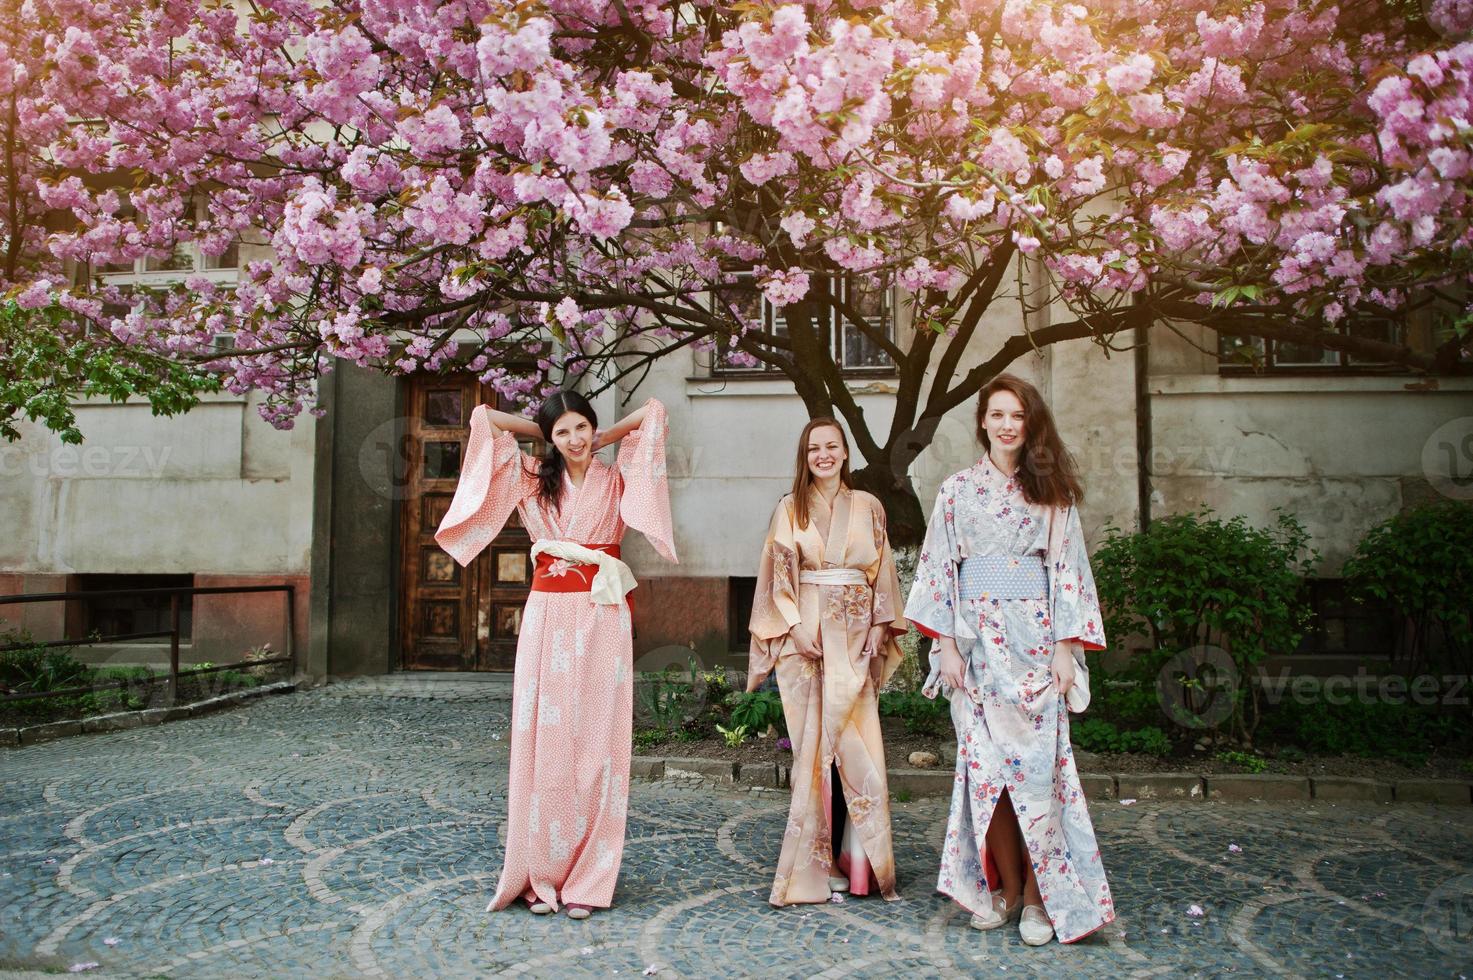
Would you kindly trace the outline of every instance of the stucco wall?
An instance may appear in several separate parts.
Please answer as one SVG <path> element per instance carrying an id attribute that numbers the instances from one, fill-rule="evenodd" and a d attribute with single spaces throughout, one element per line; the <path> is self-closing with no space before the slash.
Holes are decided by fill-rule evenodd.
<path id="1" fill-rule="evenodd" d="M 1153 447 L 1148 459 L 1154 514 L 1179 513 L 1207 506 L 1227 516 L 1242 514 L 1259 527 L 1270 525 L 1275 507 L 1283 507 L 1305 525 L 1322 557 L 1320 575 L 1335 577 L 1366 531 L 1410 505 L 1435 497 L 1425 455 L 1435 431 L 1461 418 L 1473 435 L 1473 378 L 1445 378 L 1424 389 L 1405 376 L 1283 375 L 1222 377 L 1180 339 L 1158 336 L 1153 345 L 1149 383 Z"/>
<path id="2" fill-rule="evenodd" d="M 625 549 L 636 572 L 687 577 L 751 576 L 774 505 L 791 486 L 797 437 L 809 414 L 786 378 L 712 378 L 694 356 L 675 356 L 657 365 L 635 394 L 616 410 L 621 413 L 654 395 L 668 408 L 671 428 L 668 463 L 680 564 L 671 568 L 633 535 Z M 1051 404 L 1064 440 L 1080 461 L 1088 492 L 1083 514 L 1091 541 L 1107 523 L 1133 527 L 1138 517 L 1132 363 L 1128 355 L 1108 360 L 1088 341 L 1070 341 L 1018 360 L 1009 368 L 1039 386 Z M 974 463 L 982 450 L 974 437 L 974 397 L 946 415 L 926 449 L 911 464 L 909 475 L 925 513 L 930 512 L 939 484 L 949 475 Z M 956 374 L 961 377 L 1019 328 L 1016 307 L 1001 302 L 979 328 Z M 893 419 L 895 379 L 855 380 L 854 390 L 875 438 L 883 442 Z M 856 467 L 864 458 L 854 449 Z"/>
<path id="3" fill-rule="evenodd" d="M 68 591 L 85 574 L 194 574 L 197 584 L 297 584 L 301 611 L 310 563 L 314 419 L 305 415 L 290 432 L 273 429 L 256 412 L 257 399 L 221 394 L 208 396 L 190 413 L 175 418 L 154 417 L 146 404 L 82 403 L 75 408 L 84 444 L 68 447 L 41 425 L 23 423 L 20 441 L 0 445 L 0 570 L 0 592 Z M 269 641 L 280 650 L 284 640 L 281 597 L 272 595 L 271 601 L 200 596 L 194 603 L 194 633 L 201 641 L 197 648 L 185 644 L 185 659 L 222 659 L 240 647 Z M 22 607 L 0 605 L 0 618 L 26 626 L 43 640 L 81 635 L 81 609 L 49 603 Z M 114 662 L 156 662 L 165 646 L 81 648 L 78 653 L 86 659 Z M 228 630 L 239 642 L 207 642 Z M 305 637 L 305 624 L 298 619 L 298 640 Z"/>
<path id="4" fill-rule="evenodd" d="M 86 442 L 80 447 L 65 445 L 42 426 L 26 424 L 20 442 L 0 445 L 0 523 L 8 532 L 0 537 L 0 567 L 34 573 L 305 573 L 309 564 L 314 418 L 304 416 L 290 432 L 272 429 L 245 398 L 211 395 L 187 415 L 171 418 L 154 417 L 146 404 L 82 404 L 75 411 Z"/>

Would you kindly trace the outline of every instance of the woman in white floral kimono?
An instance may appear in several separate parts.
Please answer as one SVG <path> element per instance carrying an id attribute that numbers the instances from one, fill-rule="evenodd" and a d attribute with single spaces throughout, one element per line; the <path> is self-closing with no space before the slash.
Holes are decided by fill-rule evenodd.
<path id="1" fill-rule="evenodd" d="M 937 888 L 974 914 L 970 923 L 979 930 L 996 928 L 1017 919 L 1025 943 L 1072 942 L 1114 920 L 1114 907 L 1072 752 L 1066 705 L 1080 711 L 1088 700 L 1083 651 L 1104 649 L 1101 617 L 1076 506 L 1083 496 L 1073 461 L 1059 439 L 1050 412 L 1036 389 L 1022 379 L 1003 373 L 982 389 L 978 407 L 978 436 L 987 453 L 974 467 L 947 478 L 939 492 L 904 615 L 935 642 L 926 693 L 947 692 L 958 742 L 956 776 Z"/>
<path id="2" fill-rule="evenodd" d="M 775 906 L 828 901 L 835 890 L 867 895 L 873 886 L 885 900 L 897 899 L 885 759 L 876 696 L 902 658 L 895 638 L 909 629 L 899 615 L 900 587 L 887 537 L 884 510 L 876 497 L 850 486 L 847 441 L 836 420 L 819 417 L 808 422 L 799 440 L 793 492 L 778 502 L 762 552 L 751 619 L 749 691 L 776 671 L 793 752 L 791 805 L 769 902 Z"/>

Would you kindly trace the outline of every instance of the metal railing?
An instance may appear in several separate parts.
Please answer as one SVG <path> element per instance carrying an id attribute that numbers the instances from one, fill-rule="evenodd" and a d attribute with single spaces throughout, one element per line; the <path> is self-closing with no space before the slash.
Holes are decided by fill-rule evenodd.
<path id="1" fill-rule="evenodd" d="M 296 655 L 295 628 L 295 585 L 287 584 L 231 587 L 164 587 L 133 589 L 109 589 L 0 596 L 0 605 L 77 601 L 106 598 L 168 595 L 170 602 L 170 629 L 163 631 L 105 635 L 95 634 L 86 638 L 14 643 L 0 646 L 0 652 L 24 648 L 78 647 L 135 640 L 168 638 L 170 642 L 169 672 L 150 678 L 128 679 L 87 686 L 47 691 L 14 693 L 0 696 L 0 704 L 51 697 L 71 696 L 168 681 L 168 704 L 173 704 L 177 696 L 180 678 L 285 662 L 295 667 Z M 285 652 L 278 656 L 180 671 L 179 663 L 181 631 L 181 598 L 185 596 L 262 593 L 283 591 L 286 595 L 285 630 Z"/>

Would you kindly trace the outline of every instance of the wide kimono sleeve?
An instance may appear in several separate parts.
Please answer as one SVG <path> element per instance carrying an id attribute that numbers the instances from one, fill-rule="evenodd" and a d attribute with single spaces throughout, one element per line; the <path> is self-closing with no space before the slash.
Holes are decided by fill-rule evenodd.
<path id="1" fill-rule="evenodd" d="M 436 542 L 462 566 L 468 565 L 499 533 L 518 504 L 538 491 L 538 473 L 529 467 L 512 433 L 494 430 L 487 413 L 487 406 L 481 405 L 472 411 L 467 451 L 454 497 L 435 534 Z"/>
<path id="2" fill-rule="evenodd" d="M 904 655 L 895 639 L 908 633 L 909 624 L 900 614 L 902 607 L 900 583 L 891 546 L 888 540 L 886 518 L 882 504 L 877 500 L 870 500 L 875 553 L 879 556 L 876 562 L 868 571 L 872 589 L 871 626 L 886 625 L 889 631 L 883 647 L 870 662 L 877 690 L 884 685 L 900 664 Z"/>
<path id="3" fill-rule="evenodd" d="M 933 640 L 958 634 L 958 614 L 960 610 L 958 572 L 961 557 L 955 530 L 955 499 L 953 482 L 949 479 L 941 487 L 929 520 L 926 534 L 918 560 L 916 573 L 904 612 L 905 617 L 922 633 Z"/>
<path id="4" fill-rule="evenodd" d="M 1085 650 L 1104 650 L 1106 642 L 1102 625 L 1102 617 L 1077 508 L 1070 506 L 1066 509 L 1056 509 L 1051 516 L 1049 551 L 1050 610 L 1055 642 L 1078 640 Z"/>
<path id="5" fill-rule="evenodd" d="M 620 500 L 620 515 L 625 524 L 641 532 L 660 555 L 671 562 L 678 562 L 673 539 L 673 524 L 670 506 L 666 457 L 667 415 L 662 403 L 652 397 L 646 404 L 646 414 L 639 427 L 621 440 L 616 462 L 624 484 Z"/>
<path id="6" fill-rule="evenodd" d="M 785 497 L 776 507 L 761 553 L 749 627 L 751 638 L 749 656 L 748 691 L 756 690 L 771 672 L 789 639 L 790 629 L 802 622 L 798 596 L 800 565 L 795 539 L 791 501 Z"/>

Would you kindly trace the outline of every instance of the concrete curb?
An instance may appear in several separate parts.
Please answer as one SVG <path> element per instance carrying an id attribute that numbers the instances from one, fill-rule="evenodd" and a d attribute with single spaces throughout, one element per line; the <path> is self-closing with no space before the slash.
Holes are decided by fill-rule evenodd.
<path id="1" fill-rule="evenodd" d="M 1452 779 L 1420 779 L 1393 781 L 1337 776 L 1307 777 L 1272 774 L 1200 774 L 1184 773 L 1109 774 L 1083 773 L 1081 777 L 1086 799 L 1143 801 L 1290 802 L 1301 801 L 1462 804 L 1473 804 L 1473 781 Z M 723 787 L 744 786 L 780 797 L 790 785 L 790 769 L 780 764 L 762 763 L 743 765 L 735 761 L 672 757 L 634 756 L 630 778 L 648 780 L 666 779 L 691 784 L 700 783 Z M 951 769 L 892 768 L 887 772 L 890 792 L 907 798 L 950 795 L 954 781 Z"/>
<path id="2" fill-rule="evenodd" d="M 259 697 L 294 692 L 297 688 L 296 681 L 280 681 L 211 698 L 190 704 L 113 713 L 76 720 L 61 721 L 18 728 L 0 729 L 0 746 L 26 746 L 79 734 L 109 732 L 152 726 L 237 706 Z"/>

